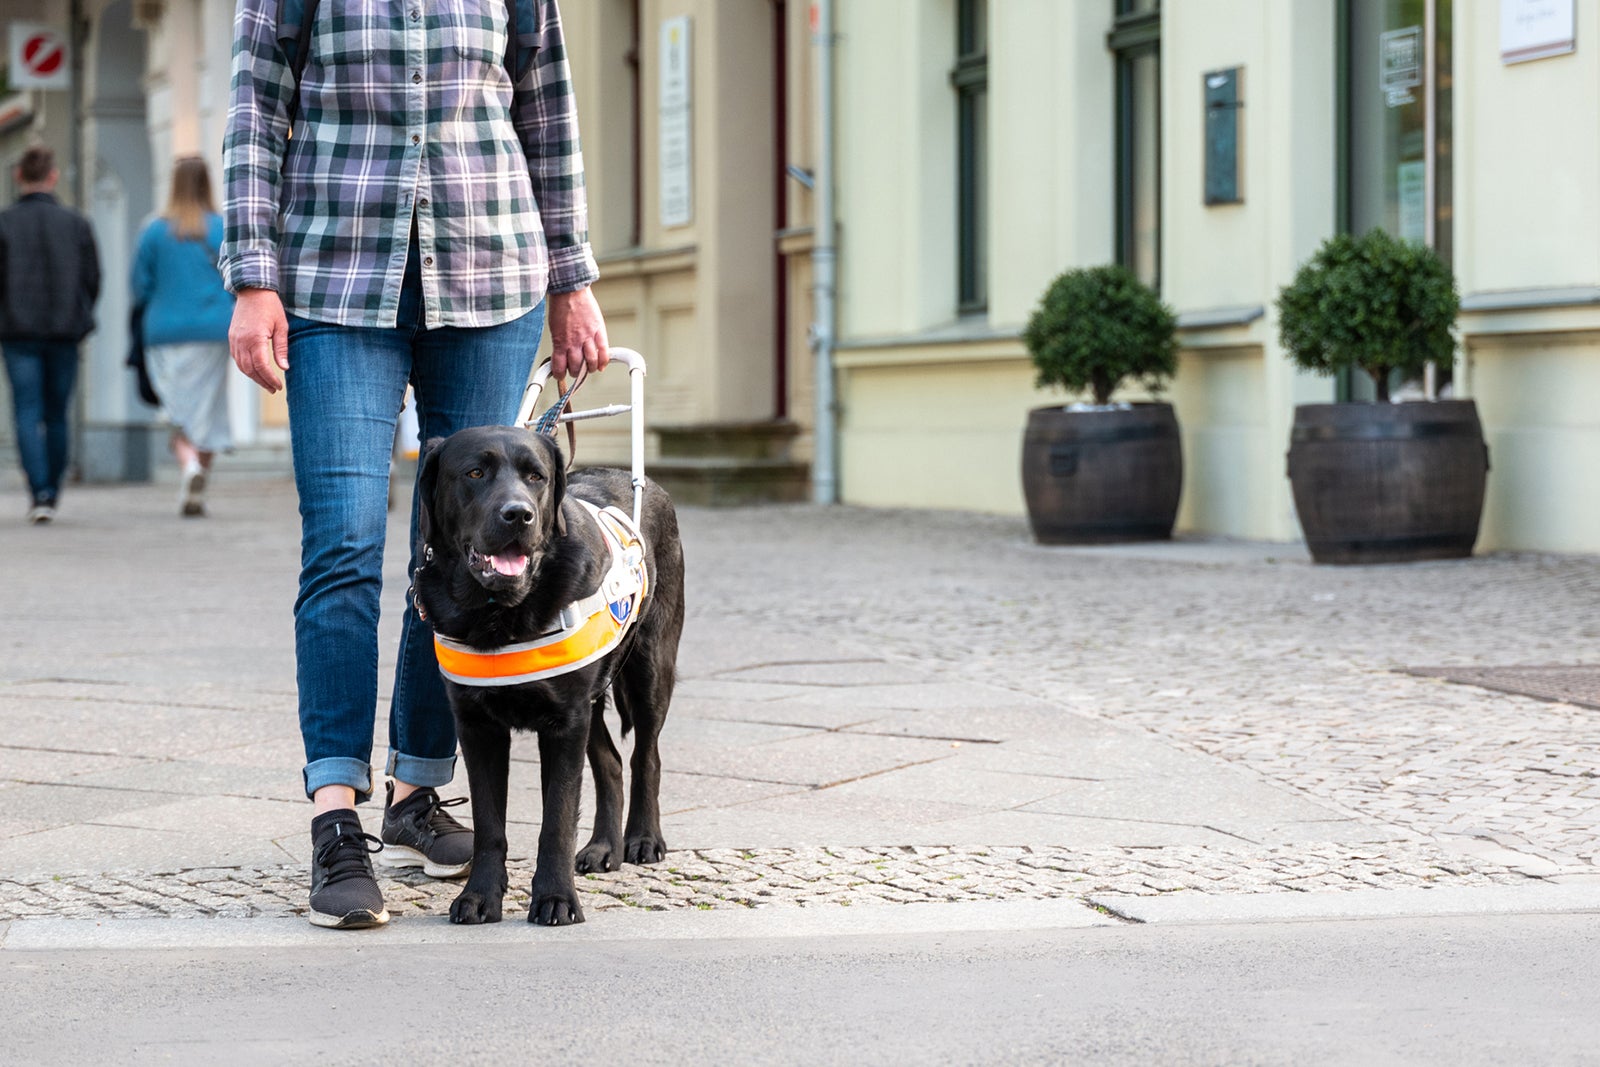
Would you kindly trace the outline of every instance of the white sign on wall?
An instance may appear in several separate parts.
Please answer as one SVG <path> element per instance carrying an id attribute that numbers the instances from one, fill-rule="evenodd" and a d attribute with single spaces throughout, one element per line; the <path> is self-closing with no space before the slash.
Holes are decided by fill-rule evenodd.
<path id="1" fill-rule="evenodd" d="M 660 152 L 660 218 L 663 227 L 687 226 L 692 218 L 692 160 L 691 119 L 692 115 L 690 21 L 689 16 L 678 16 L 662 21 L 660 35 L 660 92 L 659 115 Z"/>
<path id="2" fill-rule="evenodd" d="M 1501 0 L 1501 56 L 1504 63 L 1511 64 L 1570 53 L 1575 50 L 1575 0 Z"/>
<path id="3" fill-rule="evenodd" d="M 67 89 L 70 85 L 70 51 L 65 33 L 45 25 L 25 22 L 12 22 L 9 33 L 9 83 L 13 89 Z"/>

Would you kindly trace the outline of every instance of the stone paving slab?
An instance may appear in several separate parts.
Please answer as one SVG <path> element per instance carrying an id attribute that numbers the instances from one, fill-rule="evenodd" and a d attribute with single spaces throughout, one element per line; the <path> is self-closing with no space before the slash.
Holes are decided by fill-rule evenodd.
<path id="1" fill-rule="evenodd" d="M 1600 857 L 1600 712 L 1399 674 L 1409 663 L 1472 667 L 1533 663 L 1600 664 L 1600 559 L 1516 554 L 1399 567 L 1316 568 L 1290 553 L 1235 543 L 1150 545 L 1112 551 L 1049 548 L 1032 544 L 1020 519 L 948 513 L 899 513 L 799 506 L 783 521 L 817 534 L 786 547 L 787 566 L 768 583 L 735 598 L 732 578 L 713 574 L 713 591 L 753 625 L 781 612 L 822 632 L 847 631 L 858 646 L 932 672 L 1016 689 L 1086 717 L 1118 722 L 1209 760 L 1222 760 L 1363 820 L 1445 840 L 1487 838 L 1570 871 L 1594 870 Z M 748 512 L 699 531 L 716 548 L 780 520 Z M 862 587 L 836 558 L 841 543 L 875 575 L 872 586 Z M 1005 749 L 1052 749 L 1052 739 L 1007 737 Z M 894 611 L 873 610 L 874 589 L 895 588 Z M 946 582 L 927 581 L 953 558 L 964 563 Z"/>

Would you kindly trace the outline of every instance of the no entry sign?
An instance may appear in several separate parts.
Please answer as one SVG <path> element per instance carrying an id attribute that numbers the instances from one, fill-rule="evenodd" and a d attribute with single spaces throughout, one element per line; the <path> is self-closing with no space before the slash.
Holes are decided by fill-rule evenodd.
<path id="1" fill-rule="evenodd" d="M 64 89 L 70 86 L 70 54 L 66 34 L 49 26 L 34 23 L 14 22 L 10 25 L 9 44 L 9 81 L 14 89 Z"/>

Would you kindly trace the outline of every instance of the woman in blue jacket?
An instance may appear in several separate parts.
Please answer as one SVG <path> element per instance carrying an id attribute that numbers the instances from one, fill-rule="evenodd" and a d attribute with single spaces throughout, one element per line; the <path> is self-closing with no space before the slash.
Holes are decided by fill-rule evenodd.
<path id="1" fill-rule="evenodd" d="M 196 517 L 205 515 L 204 492 L 214 454 L 232 447 L 227 391 L 231 363 L 227 338 L 235 298 L 225 290 L 216 262 L 223 235 L 223 221 L 216 209 L 205 160 L 193 155 L 175 161 L 170 198 L 164 213 L 151 221 L 142 232 L 133 268 L 132 286 L 134 302 L 144 304 L 143 329 L 149 375 L 173 428 L 172 449 L 181 466 L 180 509 L 183 516 Z"/>

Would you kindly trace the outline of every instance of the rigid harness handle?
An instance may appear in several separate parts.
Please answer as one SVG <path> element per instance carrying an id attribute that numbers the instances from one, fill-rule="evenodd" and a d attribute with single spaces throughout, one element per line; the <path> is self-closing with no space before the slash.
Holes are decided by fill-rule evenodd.
<path id="1" fill-rule="evenodd" d="M 630 402 L 582 411 L 570 410 L 572 396 L 586 376 L 586 368 L 580 369 L 573 383 L 536 422 L 533 413 L 544 386 L 551 376 L 550 359 L 543 360 L 534 371 L 525 390 L 514 426 L 553 434 L 557 425 L 566 424 L 571 434 L 574 421 L 631 413 L 631 481 L 634 493 L 633 520 L 637 527 L 640 520 L 644 479 L 644 415 L 643 382 L 646 372 L 645 358 L 635 350 L 615 347 L 610 349 L 611 359 L 628 367 L 630 382 Z M 551 410 L 558 413 L 551 419 Z"/>

